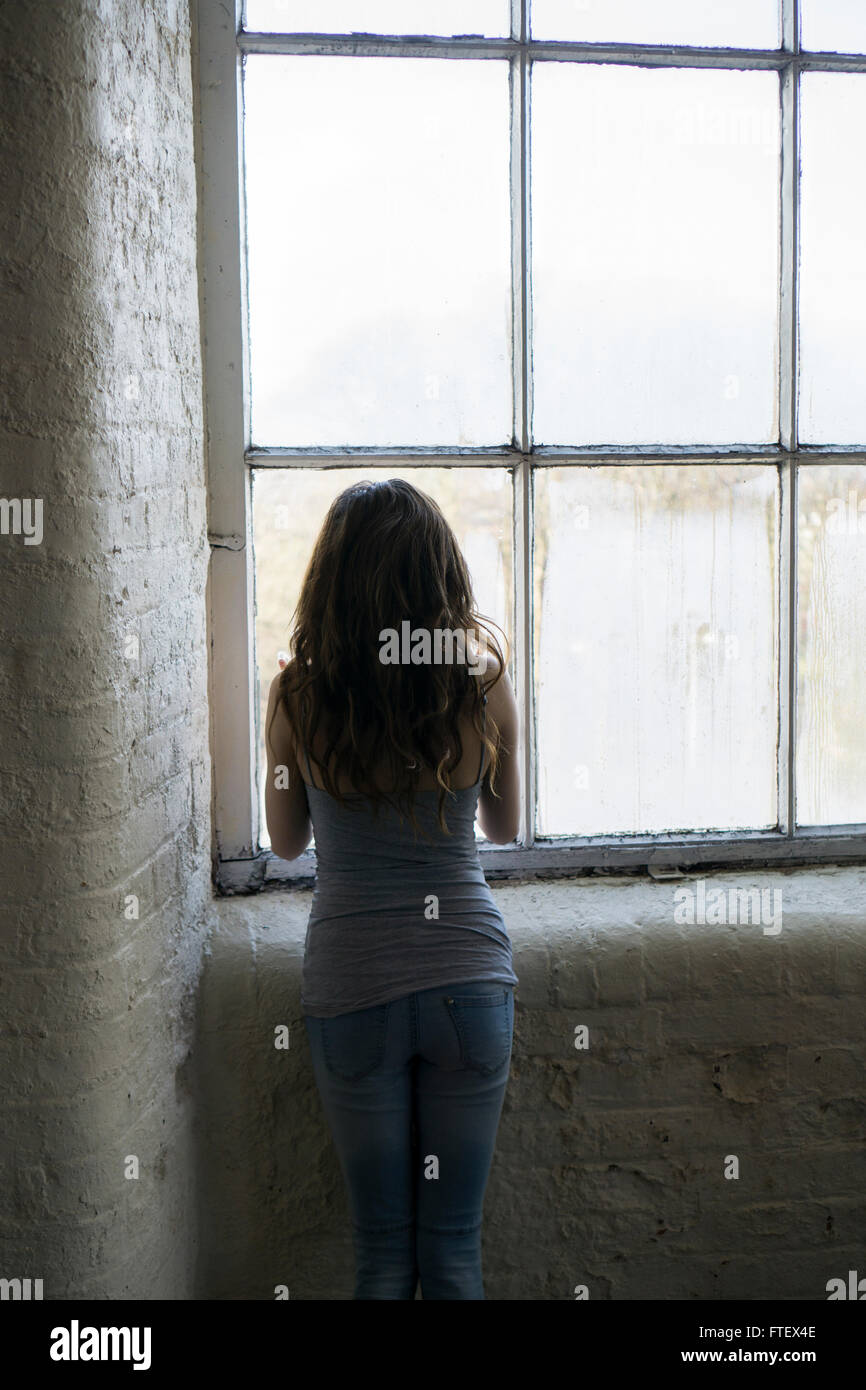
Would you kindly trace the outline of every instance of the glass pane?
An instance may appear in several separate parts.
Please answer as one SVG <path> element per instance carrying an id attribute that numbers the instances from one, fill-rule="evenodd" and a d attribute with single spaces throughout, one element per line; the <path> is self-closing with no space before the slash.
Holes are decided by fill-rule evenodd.
<path id="1" fill-rule="evenodd" d="M 261 844 L 269 845 L 264 806 L 266 759 L 264 735 L 269 686 L 279 667 L 276 653 L 288 649 L 291 619 L 311 551 L 332 500 L 343 490 L 359 480 L 398 477 L 408 480 L 437 501 L 453 529 L 470 570 L 480 612 L 498 624 L 513 645 L 512 481 L 510 471 L 493 468 L 367 468 L 353 469 L 253 469 L 253 526 L 256 608 L 255 633 L 258 688 L 258 744 Z M 514 680 L 512 646 L 510 674 Z M 502 644 L 502 632 L 495 633 Z"/>
<path id="2" fill-rule="evenodd" d="M 803 465 L 799 468 L 798 615 L 799 647 L 797 734 L 797 821 L 805 826 L 866 822 L 866 567 L 866 464 L 856 463 L 836 465 Z"/>
<path id="3" fill-rule="evenodd" d="M 860 172 L 866 146 L 866 74 L 806 73 L 802 78 L 800 350 L 800 440 L 808 443 L 866 444 L 866 260 L 864 256 L 864 227 L 866 223 L 866 186 Z"/>
<path id="4" fill-rule="evenodd" d="M 534 439 L 542 444 L 760 444 L 777 439 L 777 338 L 779 186 L 778 77 L 771 72 L 637 68 L 544 62 L 533 68 L 532 123 Z"/>
<path id="5" fill-rule="evenodd" d="M 511 392 L 508 71 L 506 63 L 375 58 L 265 56 L 247 59 L 245 91 L 252 416 L 252 438 L 256 445 L 484 445 L 506 443 L 512 434 Z"/>
<path id="6" fill-rule="evenodd" d="M 777 659 L 777 472 L 767 465 L 687 465 L 545 468 L 536 474 L 535 564 L 538 827 L 541 835 L 652 832 L 770 827 L 776 823 Z"/>
<path id="7" fill-rule="evenodd" d="M 245 26 L 248 31 L 267 32 L 275 31 L 292 32 L 459 35 L 471 33 L 494 36 L 508 35 L 510 31 L 510 6 L 507 0 L 247 0 Z"/>
<path id="8" fill-rule="evenodd" d="M 801 25 L 802 47 L 814 51 L 861 53 L 866 52 L 866 8 L 862 0 L 801 0 Z"/>
<path id="9" fill-rule="evenodd" d="M 665 0 L 584 0 L 532 0 L 532 29 L 534 37 L 592 42 L 619 41 L 652 44 L 670 43 L 710 46 L 777 48 L 780 43 L 780 0 Z"/>

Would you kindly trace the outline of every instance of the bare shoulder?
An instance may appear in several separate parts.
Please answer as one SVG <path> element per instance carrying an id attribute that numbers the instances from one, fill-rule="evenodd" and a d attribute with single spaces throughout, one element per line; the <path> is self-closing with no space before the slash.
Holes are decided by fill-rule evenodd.
<path id="1" fill-rule="evenodd" d="M 280 671 L 272 679 L 269 689 L 268 707 L 266 717 L 266 727 L 269 732 L 269 745 L 287 759 L 293 757 L 295 752 L 295 732 L 282 697 L 282 678 L 284 673 Z"/>
<path id="2" fill-rule="evenodd" d="M 486 666 L 481 676 L 483 685 L 487 688 L 489 699 L 505 684 L 510 689 L 507 667 L 502 664 L 497 653 L 491 649 L 486 649 L 484 655 Z"/>
<path id="3" fill-rule="evenodd" d="M 285 703 L 282 698 L 283 671 L 279 671 L 270 682 L 268 704 L 269 713 L 278 714 L 282 721 L 286 719 Z"/>
<path id="4" fill-rule="evenodd" d="M 501 663 L 498 656 L 493 650 L 486 651 L 486 668 L 481 679 L 487 691 L 488 708 L 494 719 L 500 727 L 516 718 L 517 712 L 515 697 L 507 667 Z"/>
<path id="5" fill-rule="evenodd" d="M 286 703 L 281 697 L 286 682 L 294 671 L 294 660 L 290 660 L 285 668 L 278 671 L 271 680 L 269 688 L 269 703 L 271 707 L 279 704 L 283 715 L 287 717 Z"/>

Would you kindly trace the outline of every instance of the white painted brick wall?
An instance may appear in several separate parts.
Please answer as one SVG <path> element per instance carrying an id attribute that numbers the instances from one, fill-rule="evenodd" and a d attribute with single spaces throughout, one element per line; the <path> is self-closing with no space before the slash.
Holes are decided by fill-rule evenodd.
<path id="1" fill-rule="evenodd" d="M 210 906 L 210 776 L 207 723 L 206 536 L 189 10 L 186 0 L 36 0 L 0 12 L 3 105 L 0 150 L 5 378 L 0 399 L 1 495 L 43 498 L 45 537 L 39 547 L 1 536 L 4 634 L 0 672 L 3 868 L 0 904 L 0 1091 L 4 1122 L 0 1142 L 0 1274 L 44 1279 L 44 1297 L 190 1297 L 198 1244 L 190 1061 L 195 997 Z M 123 638 L 134 631 L 142 643 L 138 665 L 123 660 Z M 123 917 L 128 892 L 141 899 L 138 921 Z M 140 1159 L 139 1180 L 123 1176 L 128 1153 Z"/>
<path id="2" fill-rule="evenodd" d="M 866 869 L 850 868 L 712 874 L 706 882 L 726 888 L 758 884 L 782 890 L 782 932 L 767 937 L 758 923 L 689 927 L 674 925 L 674 883 L 608 878 L 492 886 L 512 937 L 518 977 L 514 1054 L 485 1209 L 484 1256 L 488 1299 L 568 1300 L 579 1283 L 599 1299 L 826 1299 L 826 1281 L 866 1267 L 866 1012 Z M 205 1208 L 210 1213 L 203 1297 L 271 1298 L 279 1282 L 298 1300 L 352 1297 L 351 1231 L 342 1181 L 313 1080 L 300 1006 L 300 969 L 311 894 L 306 891 L 226 899 L 218 905 L 220 927 L 205 972 L 199 1049 L 206 1123 Z M 291 1025 L 289 1052 L 273 1048 L 276 1024 Z M 589 1026 L 589 1051 L 574 1050 L 574 1028 Z M 739 1157 L 739 1179 L 724 1178 L 725 1155 Z"/>

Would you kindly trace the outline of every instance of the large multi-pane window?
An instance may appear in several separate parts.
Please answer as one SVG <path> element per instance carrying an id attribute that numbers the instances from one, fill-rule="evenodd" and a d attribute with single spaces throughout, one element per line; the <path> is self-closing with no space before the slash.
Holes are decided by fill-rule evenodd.
<path id="1" fill-rule="evenodd" d="M 206 356 L 210 444 L 216 803 L 220 853 L 232 885 L 270 874 L 263 806 L 265 702 L 312 545 L 332 498 L 358 477 L 407 476 L 441 503 L 469 560 L 480 608 L 507 632 L 522 724 L 525 811 L 518 845 L 486 852 L 490 871 L 866 855 L 866 182 L 866 6 L 843 0 L 316 0 L 253 0 L 200 7 Z"/>

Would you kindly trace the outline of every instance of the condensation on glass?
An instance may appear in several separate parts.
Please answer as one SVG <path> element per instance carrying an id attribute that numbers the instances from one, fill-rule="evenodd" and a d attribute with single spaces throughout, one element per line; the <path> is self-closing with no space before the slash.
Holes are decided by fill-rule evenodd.
<path id="1" fill-rule="evenodd" d="M 798 621 L 799 639 L 797 698 L 797 820 L 800 825 L 866 823 L 866 534 L 866 463 L 843 463 L 799 466 L 798 528 Z"/>
<path id="2" fill-rule="evenodd" d="M 750 47 L 772 49 L 780 45 L 780 0 L 664 0 L 531 0 L 532 34 L 535 38 L 599 42 L 617 42 L 692 45 L 710 47 Z"/>
<path id="3" fill-rule="evenodd" d="M 299 596 L 305 569 L 330 504 L 346 488 L 359 481 L 398 477 L 410 482 L 437 502 L 454 532 L 469 567 L 480 612 L 498 624 L 497 637 L 504 648 L 502 633 L 513 634 L 512 471 L 489 467 L 465 469 L 414 467 L 408 469 L 367 467 L 362 469 L 253 469 L 253 533 L 255 568 L 255 655 L 258 689 L 257 746 L 262 847 L 269 844 L 264 807 L 266 765 L 265 720 L 270 684 L 278 670 L 277 651 L 289 649 L 290 620 Z"/>
<path id="4" fill-rule="evenodd" d="M 866 183 L 860 173 L 866 141 L 866 73 L 805 73 L 802 78 L 801 111 L 801 235 L 799 436 L 803 443 L 849 445 L 866 442 L 866 258 L 863 251 L 866 222 Z"/>
<path id="5" fill-rule="evenodd" d="M 247 0 L 245 28 L 253 32 L 367 33 L 409 35 L 425 34 L 445 36 L 471 34 L 497 37 L 508 35 L 510 28 L 510 0 L 411 0 L 411 4 L 404 0 Z"/>
<path id="6" fill-rule="evenodd" d="M 778 439 L 779 77 L 773 72 L 637 68 L 544 62 L 534 65 L 532 83 L 532 278 L 535 442 L 548 445 L 763 444 Z"/>
<path id="7" fill-rule="evenodd" d="M 245 73 L 245 139 L 253 444 L 259 446 L 483 446 L 507 443 L 512 431 L 510 296 L 511 276 L 507 63 L 473 61 L 257 55 L 247 58 Z"/>
<path id="8" fill-rule="evenodd" d="M 680 465 L 546 468 L 535 473 L 536 518 L 535 563 L 538 830 L 541 836 L 767 828 L 777 823 L 778 616 L 778 473 L 769 465 Z"/>
<path id="9" fill-rule="evenodd" d="M 801 0 L 801 35 L 803 48 L 815 51 L 866 54 L 866 6 L 862 0 Z"/>

